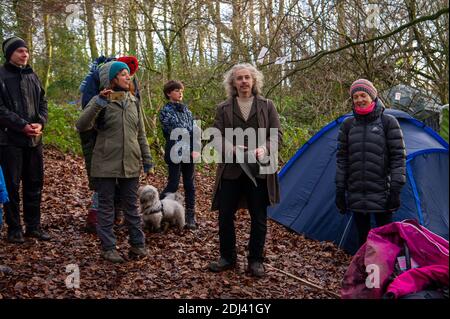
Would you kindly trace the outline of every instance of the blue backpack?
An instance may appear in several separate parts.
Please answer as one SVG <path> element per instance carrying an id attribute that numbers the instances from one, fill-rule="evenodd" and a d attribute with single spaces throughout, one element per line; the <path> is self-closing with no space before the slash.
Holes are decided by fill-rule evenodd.
<path id="1" fill-rule="evenodd" d="M 0 167 L 0 205 L 9 201 L 5 182 L 1 166 Z M 2 207 L 0 207 L 0 230 L 1 230 L 3 223 L 3 214 Z"/>
<path id="2" fill-rule="evenodd" d="M 9 201 L 5 182 L 3 172 L 1 166 L 0 169 L 0 205 Z"/>
<path id="3" fill-rule="evenodd" d="M 116 60 L 114 57 L 110 57 L 100 56 L 93 61 L 90 68 L 90 71 L 82 82 L 79 89 L 82 94 L 81 103 L 82 109 L 84 109 L 92 98 L 99 93 L 100 78 L 99 77 L 99 70 L 102 65 L 108 62 Z"/>
<path id="4" fill-rule="evenodd" d="M 93 61 L 91 65 L 89 73 L 87 75 L 80 85 L 79 91 L 82 93 L 81 102 L 82 109 L 84 109 L 92 98 L 96 95 L 98 95 L 100 90 L 99 88 L 100 84 L 99 71 L 100 67 L 106 63 L 111 61 L 115 61 L 117 59 L 114 57 L 110 57 L 100 56 Z M 136 92 L 135 93 L 137 98 L 140 99 L 139 92 L 137 82 L 134 76 L 133 80 Z"/>

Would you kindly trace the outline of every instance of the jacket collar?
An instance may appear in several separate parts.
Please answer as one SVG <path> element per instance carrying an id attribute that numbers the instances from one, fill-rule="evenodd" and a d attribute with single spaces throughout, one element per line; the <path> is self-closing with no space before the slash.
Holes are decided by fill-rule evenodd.
<path id="1" fill-rule="evenodd" d="M 384 112 L 385 107 L 381 99 L 377 98 L 375 99 L 376 104 L 374 109 L 371 113 L 364 115 L 357 114 L 354 109 L 354 107 L 352 108 L 355 119 L 361 122 L 369 123 L 380 117 L 383 112 Z"/>
<path id="2" fill-rule="evenodd" d="M 244 121 L 246 121 L 243 117 L 243 116 L 239 107 L 239 105 L 237 99 L 233 99 L 233 112 Z M 255 97 L 252 102 L 251 108 L 247 120 L 248 120 L 256 113 L 256 109 L 257 101 L 256 97 Z"/>
<path id="3" fill-rule="evenodd" d="M 264 124 L 263 120 L 264 116 L 264 111 L 267 112 L 267 108 L 264 107 L 265 102 L 267 102 L 267 99 L 260 95 L 256 95 L 254 103 L 256 103 L 256 110 L 258 121 L 258 123 L 260 127 L 264 127 L 265 122 Z M 224 113 L 225 113 L 229 123 L 232 125 L 233 123 L 233 106 L 232 108 L 235 98 L 236 97 L 232 97 L 223 102 Z"/>
<path id="4" fill-rule="evenodd" d="M 33 73 L 33 70 L 30 65 L 27 64 L 24 68 L 21 68 L 9 62 L 5 62 L 4 65 L 5 69 L 10 72 L 20 74 L 20 73 L 24 74 L 28 74 Z"/>
<path id="5" fill-rule="evenodd" d="M 120 101 L 113 101 L 110 103 L 114 103 L 118 105 L 124 109 L 126 109 L 129 105 L 129 104 L 133 102 L 137 102 L 138 100 L 131 92 L 127 91 L 124 99 Z"/>
<path id="6" fill-rule="evenodd" d="M 175 110 L 181 112 L 185 112 L 187 108 L 187 106 L 186 105 L 182 103 L 178 103 L 169 101 L 167 104 L 168 105 L 169 105 Z"/>

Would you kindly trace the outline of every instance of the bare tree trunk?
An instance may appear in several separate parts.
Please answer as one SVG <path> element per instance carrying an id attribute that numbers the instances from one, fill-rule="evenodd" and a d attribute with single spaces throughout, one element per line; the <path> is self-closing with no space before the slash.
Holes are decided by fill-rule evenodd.
<path id="1" fill-rule="evenodd" d="M 32 0 L 13 0 L 13 9 L 16 15 L 17 23 L 17 35 L 23 39 L 24 39 L 28 46 L 30 56 L 28 61 L 32 61 L 33 45 L 32 39 L 33 25 L 34 25 L 33 20 L 34 5 Z"/>
<path id="2" fill-rule="evenodd" d="M 108 41 L 108 21 L 110 13 L 110 8 L 108 4 L 104 5 L 103 26 L 104 40 L 103 46 L 105 56 L 108 56 L 109 52 Z"/>
<path id="3" fill-rule="evenodd" d="M 345 0 L 337 0 L 336 8 L 337 12 L 337 29 L 339 34 L 338 37 L 338 43 L 337 47 L 342 47 L 344 46 L 346 42 L 345 35 L 346 34 L 345 27 L 345 10 L 344 3 L 345 5 Z"/>
<path id="4" fill-rule="evenodd" d="M 94 59 L 99 56 L 98 55 L 98 51 L 96 43 L 95 32 L 95 21 L 93 11 L 93 6 L 94 0 L 85 0 L 86 21 L 87 25 L 88 38 L 90 49 L 91 54 L 91 58 Z"/>
<path id="5" fill-rule="evenodd" d="M 266 22 L 267 19 L 266 8 L 264 1 L 265 0 L 259 0 L 259 16 L 260 14 L 259 21 L 259 40 L 261 45 L 267 47 L 268 45 L 266 30 L 267 23 Z"/>
<path id="6" fill-rule="evenodd" d="M 44 89 L 46 92 L 49 85 L 50 70 L 51 66 L 53 49 L 52 44 L 50 28 L 49 23 L 49 14 L 44 12 L 43 17 L 44 38 L 45 40 L 45 56 L 46 58 L 44 62 L 44 69 L 42 81 L 44 86 Z"/>
<path id="7" fill-rule="evenodd" d="M 266 16 L 268 23 L 268 35 L 267 37 L 269 42 L 268 45 L 269 45 L 271 49 L 269 53 L 270 60 L 272 61 L 276 58 L 278 54 L 278 53 L 274 51 L 276 50 L 276 46 L 274 45 L 275 37 L 274 37 L 276 25 L 274 22 L 273 15 L 273 1 L 271 0 L 267 0 L 266 5 Z"/>
<path id="8" fill-rule="evenodd" d="M 112 0 L 111 4 L 112 6 L 111 14 L 112 26 L 112 40 L 111 51 L 111 55 L 115 55 L 117 51 L 116 47 L 117 31 L 117 19 L 116 4 L 116 0 Z"/>
<path id="9" fill-rule="evenodd" d="M 248 13 L 249 21 L 249 31 L 251 36 L 249 37 L 249 41 L 251 44 L 252 54 L 255 60 L 258 54 L 258 37 L 256 33 L 255 26 L 255 18 L 254 11 L 255 9 L 254 0 L 249 0 L 248 5 L 249 15 Z"/>
<path id="10" fill-rule="evenodd" d="M 316 29 L 315 38 L 314 36 L 315 48 L 315 52 L 317 52 L 323 49 L 323 27 L 321 23 L 320 19 L 317 13 L 317 9 L 315 5 L 312 0 L 308 0 L 308 3 L 310 7 L 312 15 L 313 21 L 315 21 Z"/>
<path id="11" fill-rule="evenodd" d="M 172 60 L 171 51 L 169 46 L 170 42 L 170 40 L 168 32 L 168 20 L 169 16 L 168 7 L 168 0 L 163 0 L 163 14 L 164 30 L 164 34 L 163 41 L 162 41 L 164 49 L 166 61 L 167 74 L 167 78 L 170 79 L 172 76 Z"/>
<path id="12" fill-rule="evenodd" d="M 127 52 L 128 52 L 128 45 L 127 47 L 128 42 L 127 37 L 127 33 L 125 27 L 119 27 L 119 31 L 120 49 L 120 54 L 122 55 Z M 121 15 L 119 18 L 119 25 L 124 25 L 129 22 L 128 21 L 127 16 L 125 16 Z M 120 9 L 122 10 L 123 8 L 121 7 Z"/>
<path id="13" fill-rule="evenodd" d="M 5 39 L 4 34 L 4 28 L 3 21 L 0 20 L 0 37 L 1 39 Z M 2 16 L 3 18 L 4 13 L 3 8 L 4 7 L 0 6 L 0 16 Z"/>
<path id="14" fill-rule="evenodd" d="M 153 25 L 152 21 L 151 21 L 155 3 L 153 2 L 155 1 L 149 1 L 145 4 L 147 4 L 145 16 L 145 26 L 146 48 L 146 54 L 148 66 L 150 69 L 154 69 L 155 67 L 154 53 L 153 32 Z"/>
<path id="15" fill-rule="evenodd" d="M 242 47 L 241 42 L 242 20 L 242 0 L 236 0 L 232 2 L 232 44 L 231 59 L 234 64 L 240 60 L 241 51 Z"/>
<path id="16" fill-rule="evenodd" d="M 198 1 L 196 5 L 196 14 L 197 22 L 198 28 L 197 26 L 198 46 L 199 62 L 200 66 L 205 66 L 204 37 L 205 34 L 202 19 L 201 21 L 202 15 L 202 1 Z"/>
<path id="17" fill-rule="evenodd" d="M 138 30 L 137 23 L 137 11 L 136 0 L 130 0 L 129 3 L 128 18 L 129 16 L 129 49 L 128 53 L 135 56 L 137 52 L 137 28 Z"/>
<path id="18" fill-rule="evenodd" d="M 188 65 L 188 47 L 186 39 L 186 30 L 184 26 L 186 18 L 187 2 L 186 0 L 178 1 L 178 5 L 174 9 L 174 19 L 175 27 L 179 35 L 177 41 L 178 51 L 180 58 L 180 63 L 185 66 Z"/>
<path id="19" fill-rule="evenodd" d="M 207 1 L 206 4 L 208 7 L 209 14 L 213 20 L 216 32 L 216 47 L 217 53 L 216 58 L 218 62 L 223 60 L 223 52 L 222 35 L 223 33 L 221 17 L 220 16 L 221 4 L 220 0 L 215 0 L 214 2 L 210 1 Z"/>

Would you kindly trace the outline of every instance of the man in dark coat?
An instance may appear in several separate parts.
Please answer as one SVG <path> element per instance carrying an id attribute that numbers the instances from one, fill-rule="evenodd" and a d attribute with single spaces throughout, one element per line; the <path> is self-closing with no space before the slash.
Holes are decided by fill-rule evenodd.
<path id="1" fill-rule="evenodd" d="M 49 240 L 50 236 L 41 228 L 41 213 L 40 209 L 43 179 L 42 131 L 47 120 L 48 111 L 45 93 L 37 76 L 28 64 L 29 54 L 27 45 L 22 38 L 13 37 L 3 41 L 2 48 L 6 61 L 0 69 L 0 165 L 2 166 L 9 198 L 9 202 L 5 204 L 5 215 L 8 228 L 7 240 L 12 243 L 24 243 L 20 215 L 20 204 L 19 187 L 22 180 L 23 210 L 26 229 L 25 236 L 32 237 L 42 240 Z"/>
<path id="2" fill-rule="evenodd" d="M 224 82 L 229 98 L 217 107 L 214 126 L 220 133 L 220 137 L 216 147 L 223 160 L 217 167 L 215 187 L 212 206 L 212 210 L 219 210 L 220 260 L 210 263 L 209 269 L 214 272 L 219 272 L 236 267 L 237 258 L 234 219 L 236 211 L 241 208 L 248 208 L 251 218 L 251 228 L 249 245 L 248 266 L 247 270 L 252 276 L 260 277 L 264 275 L 263 261 L 264 257 L 264 248 L 267 229 L 267 207 L 279 202 L 279 187 L 277 173 L 277 164 L 278 148 L 282 138 L 279 117 L 273 102 L 259 95 L 261 91 L 263 76 L 256 68 L 249 64 L 237 64 L 225 76 Z M 236 133 L 236 138 L 227 136 L 226 132 L 231 130 Z M 240 140 L 237 132 L 245 132 Z M 262 163 L 271 164 L 263 167 Z"/>
<path id="3" fill-rule="evenodd" d="M 350 95 L 352 99 L 354 116 L 346 119 L 341 126 L 338 137 L 337 165 L 336 178 L 336 204 L 340 212 L 344 214 L 349 211 L 354 213 L 354 220 L 357 227 L 359 246 L 365 243 L 371 224 L 370 218 L 373 213 L 378 227 L 392 222 L 392 215 L 400 206 L 400 197 L 401 189 L 406 180 L 406 151 L 402 131 L 396 118 L 390 115 L 384 114 L 384 105 L 377 96 L 377 91 L 370 81 L 363 79 L 359 79 L 353 83 L 350 89 Z"/>

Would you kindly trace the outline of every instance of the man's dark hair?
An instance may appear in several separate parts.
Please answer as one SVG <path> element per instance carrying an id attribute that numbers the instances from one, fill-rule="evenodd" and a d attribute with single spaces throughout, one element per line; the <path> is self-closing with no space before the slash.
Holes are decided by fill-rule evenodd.
<path id="1" fill-rule="evenodd" d="M 174 90 L 179 89 L 184 89 L 184 86 L 182 82 L 180 81 L 174 80 L 170 80 L 164 85 L 163 90 L 164 94 L 167 100 L 169 98 L 168 94 Z"/>

